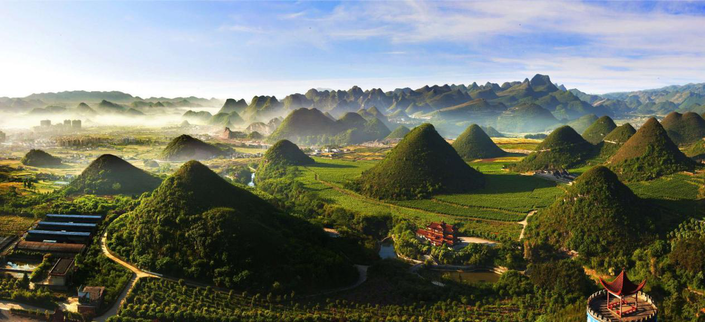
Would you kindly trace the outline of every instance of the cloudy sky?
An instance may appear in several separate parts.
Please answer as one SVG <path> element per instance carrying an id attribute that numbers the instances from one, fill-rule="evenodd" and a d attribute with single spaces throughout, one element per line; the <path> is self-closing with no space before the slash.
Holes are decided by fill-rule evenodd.
<path id="1" fill-rule="evenodd" d="M 0 2 L 0 96 L 24 96 L 30 93 L 69 90 L 120 90 L 145 97 L 158 96 L 251 97 L 257 94 L 284 95 L 313 88 L 347 89 L 353 85 L 369 88 L 421 87 L 426 84 L 502 82 L 527 78 L 539 73 L 550 75 L 554 82 L 593 93 L 633 90 L 694 82 L 705 82 L 705 2 L 641 2 L 631 1 L 589 2 L 567 1 L 533 2 L 488 0 L 467 2 L 430 1 L 298 2 L 25 2 Z"/>

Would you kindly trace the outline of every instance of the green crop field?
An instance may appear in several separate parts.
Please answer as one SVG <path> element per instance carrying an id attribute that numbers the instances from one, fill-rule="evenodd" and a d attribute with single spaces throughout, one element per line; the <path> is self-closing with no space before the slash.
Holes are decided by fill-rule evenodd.
<path id="1" fill-rule="evenodd" d="M 316 192 L 321 197 L 338 206 L 365 214 L 390 213 L 394 215 L 412 219 L 421 224 L 433 221 L 443 221 L 459 224 L 467 235 L 491 238 L 499 238 L 517 239 L 520 233 L 521 226 L 510 221 L 519 221 L 524 218 L 525 213 L 494 209 L 470 208 L 462 205 L 458 206 L 431 200 L 424 200 L 396 203 L 390 203 L 369 199 L 356 193 L 342 188 L 345 182 L 358 176 L 363 171 L 373 166 L 375 162 L 367 161 L 345 161 L 316 158 L 317 164 L 302 168 L 298 179 L 308 190 Z M 509 222 L 505 223 L 479 220 L 477 219 L 489 219 Z M 319 180 L 323 180 L 334 188 L 315 179 L 317 174 Z"/>
<path id="2" fill-rule="evenodd" d="M 35 219 L 31 217 L 10 215 L 2 215 L 0 218 L 0 236 L 12 236 L 17 235 L 26 230 L 35 222 Z"/>

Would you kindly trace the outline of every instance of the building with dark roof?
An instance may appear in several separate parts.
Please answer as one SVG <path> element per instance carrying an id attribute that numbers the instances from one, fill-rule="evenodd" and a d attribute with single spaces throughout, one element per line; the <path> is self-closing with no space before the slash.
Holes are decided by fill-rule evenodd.
<path id="1" fill-rule="evenodd" d="M 31 252 L 50 253 L 56 256 L 72 256 L 80 253 L 84 251 L 86 247 L 84 244 L 56 243 L 52 243 L 37 241 L 30 241 L 22 240 L 17 243 L 14 249 L 27 251 Z"/>
<path id="2" fill-rule="evenodd" d="M 58 231 L 33 229 L 28 231 L 25 236 L 25 240 L 30 241 L 53 241 L 63 243 L 78 243 L 85 244 L 90 240 L 91 232 Z"/>
<path id="3" fill-rule="evenodd" d="M 39 230 L 65 231 L 67 231 L 93 232 L 97 227 L 97 223 L 86 223 L 64 222 L 40 221 L 35 228 Z"/>
<path id="4" fill-rule="evenodd" d="M 444 222 L 438 223 L 432 222 L 424 229 L 418 229 L 416 232 L 417 237 L 428 240 L 432 245 L 437 246 L 446 245 L 452 247 L 457 244 L 458 240 L 457 236 L 458 232 L 457 228 L 453 225 L 447 224 Z"/>
<path id="5" fill-rule="evenodd" d="M 48 284 L 51 286 L 65 286 L 69 283 L 74 270 L 74 258 L 60 258 L 54 265 L 49 273 L 49 280 Z"/>
<path id="6" fill-rule="evenodd" d="M 78 308 L 78 312 L 84 316 L 93 317 L 102 305 L 105 289 L 105 287 L 97 286 L 81 286 L 78 291 L 78 298 L 79 302 L 77 308 Z"/>
<path id="7" fill-rule="evenodd" d="M 47 221 L 58 222 L 63 222 L 86 223 L 98 223 L 102 220 L 102 216 L 94 215 L 86 215 L 64 214 L 48 214 L 44 217 Z"/>

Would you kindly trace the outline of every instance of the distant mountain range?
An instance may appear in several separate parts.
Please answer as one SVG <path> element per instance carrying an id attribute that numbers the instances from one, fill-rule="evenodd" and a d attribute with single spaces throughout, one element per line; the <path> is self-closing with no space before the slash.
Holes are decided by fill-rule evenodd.
<path id="1" fill-rule="evenodd" d="M 87 114 L 121 113 L 129 115 L 156 114 L 174 107 L 222 107 L 221 112 L 230 114 L 234 112 L 248 124 L 255 122 L 267 122 L 276 117 L 283 117 L 300 108 L 315 108 L 327 115 L 337 119 L 349 112 L 370 111 L 387 125 L 412 118 L 429 120 L 441 126 L 442 131 L 460 132 L 472 123 L 495 126 L 500 130 L 512 131 L 516 120 L 521 122 L 526 131 L 543 131 L 587 115 L 619 117 L 634 115 L 652 115 L 663 116 L 673 111 L 682 112 L 692 111 L 699 114 L 705 112 L 705 83 L 672 86 L 656 89 L 598 95 L 588 94 L 576 89 L 567 90 L 564 86 L 553 83 L 549 76 L 538 74 L 530 79 L 502 83 L 433 85 L 427 85 L 417 89 L 399 88 L 386 92 L 378 88 L 364 90 L 356 86 L 346 90 L 312 89 L 303 94 L 291 94 L 280 100 L 274 96 L 255 96 L 248 103 L 243 99 L 220 100 L 191 97 L 166 98 L 162 97 L 143 98 L 118 91 L 104 92 L 73 91 L 34 94 L 21 98 L 0 97 L 0 111 L 39 114 L 58 114 L 62 113 Z M 363 117 L 371 116 L 364 112 Z"/>

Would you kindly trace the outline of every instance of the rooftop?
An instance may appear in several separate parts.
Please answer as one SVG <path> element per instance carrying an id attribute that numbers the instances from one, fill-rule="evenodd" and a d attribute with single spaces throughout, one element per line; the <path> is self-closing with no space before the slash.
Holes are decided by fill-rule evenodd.
<path id="1" fill-rule="evenodd" d="M 81 244 L 54 243 L 50 243 L 33 241 L 21 241 L 17 244 L 16 248 L 20 250 L 35 251 L 51 253 L 80 253 L 85 247 L 85 245 Z"/>
<path id="2" fill-rule="evenodd" d="M 50 275 L 54 276 L 61 275 L 65 275 L 73 265 L 74 261 L 72 258 L 63 258 L 59 259 L 50 272 Z"/>
<path id="3" fill-rule="evenodd" d="M 87 232 L 78 232 L 60 231 L 40 230 L 34 229 L 36 230 L 29 230 L 28 233 L 31 234 L 53 235 L 64 236 L 73 236 L 90 237 L 91 233 Z"/>

